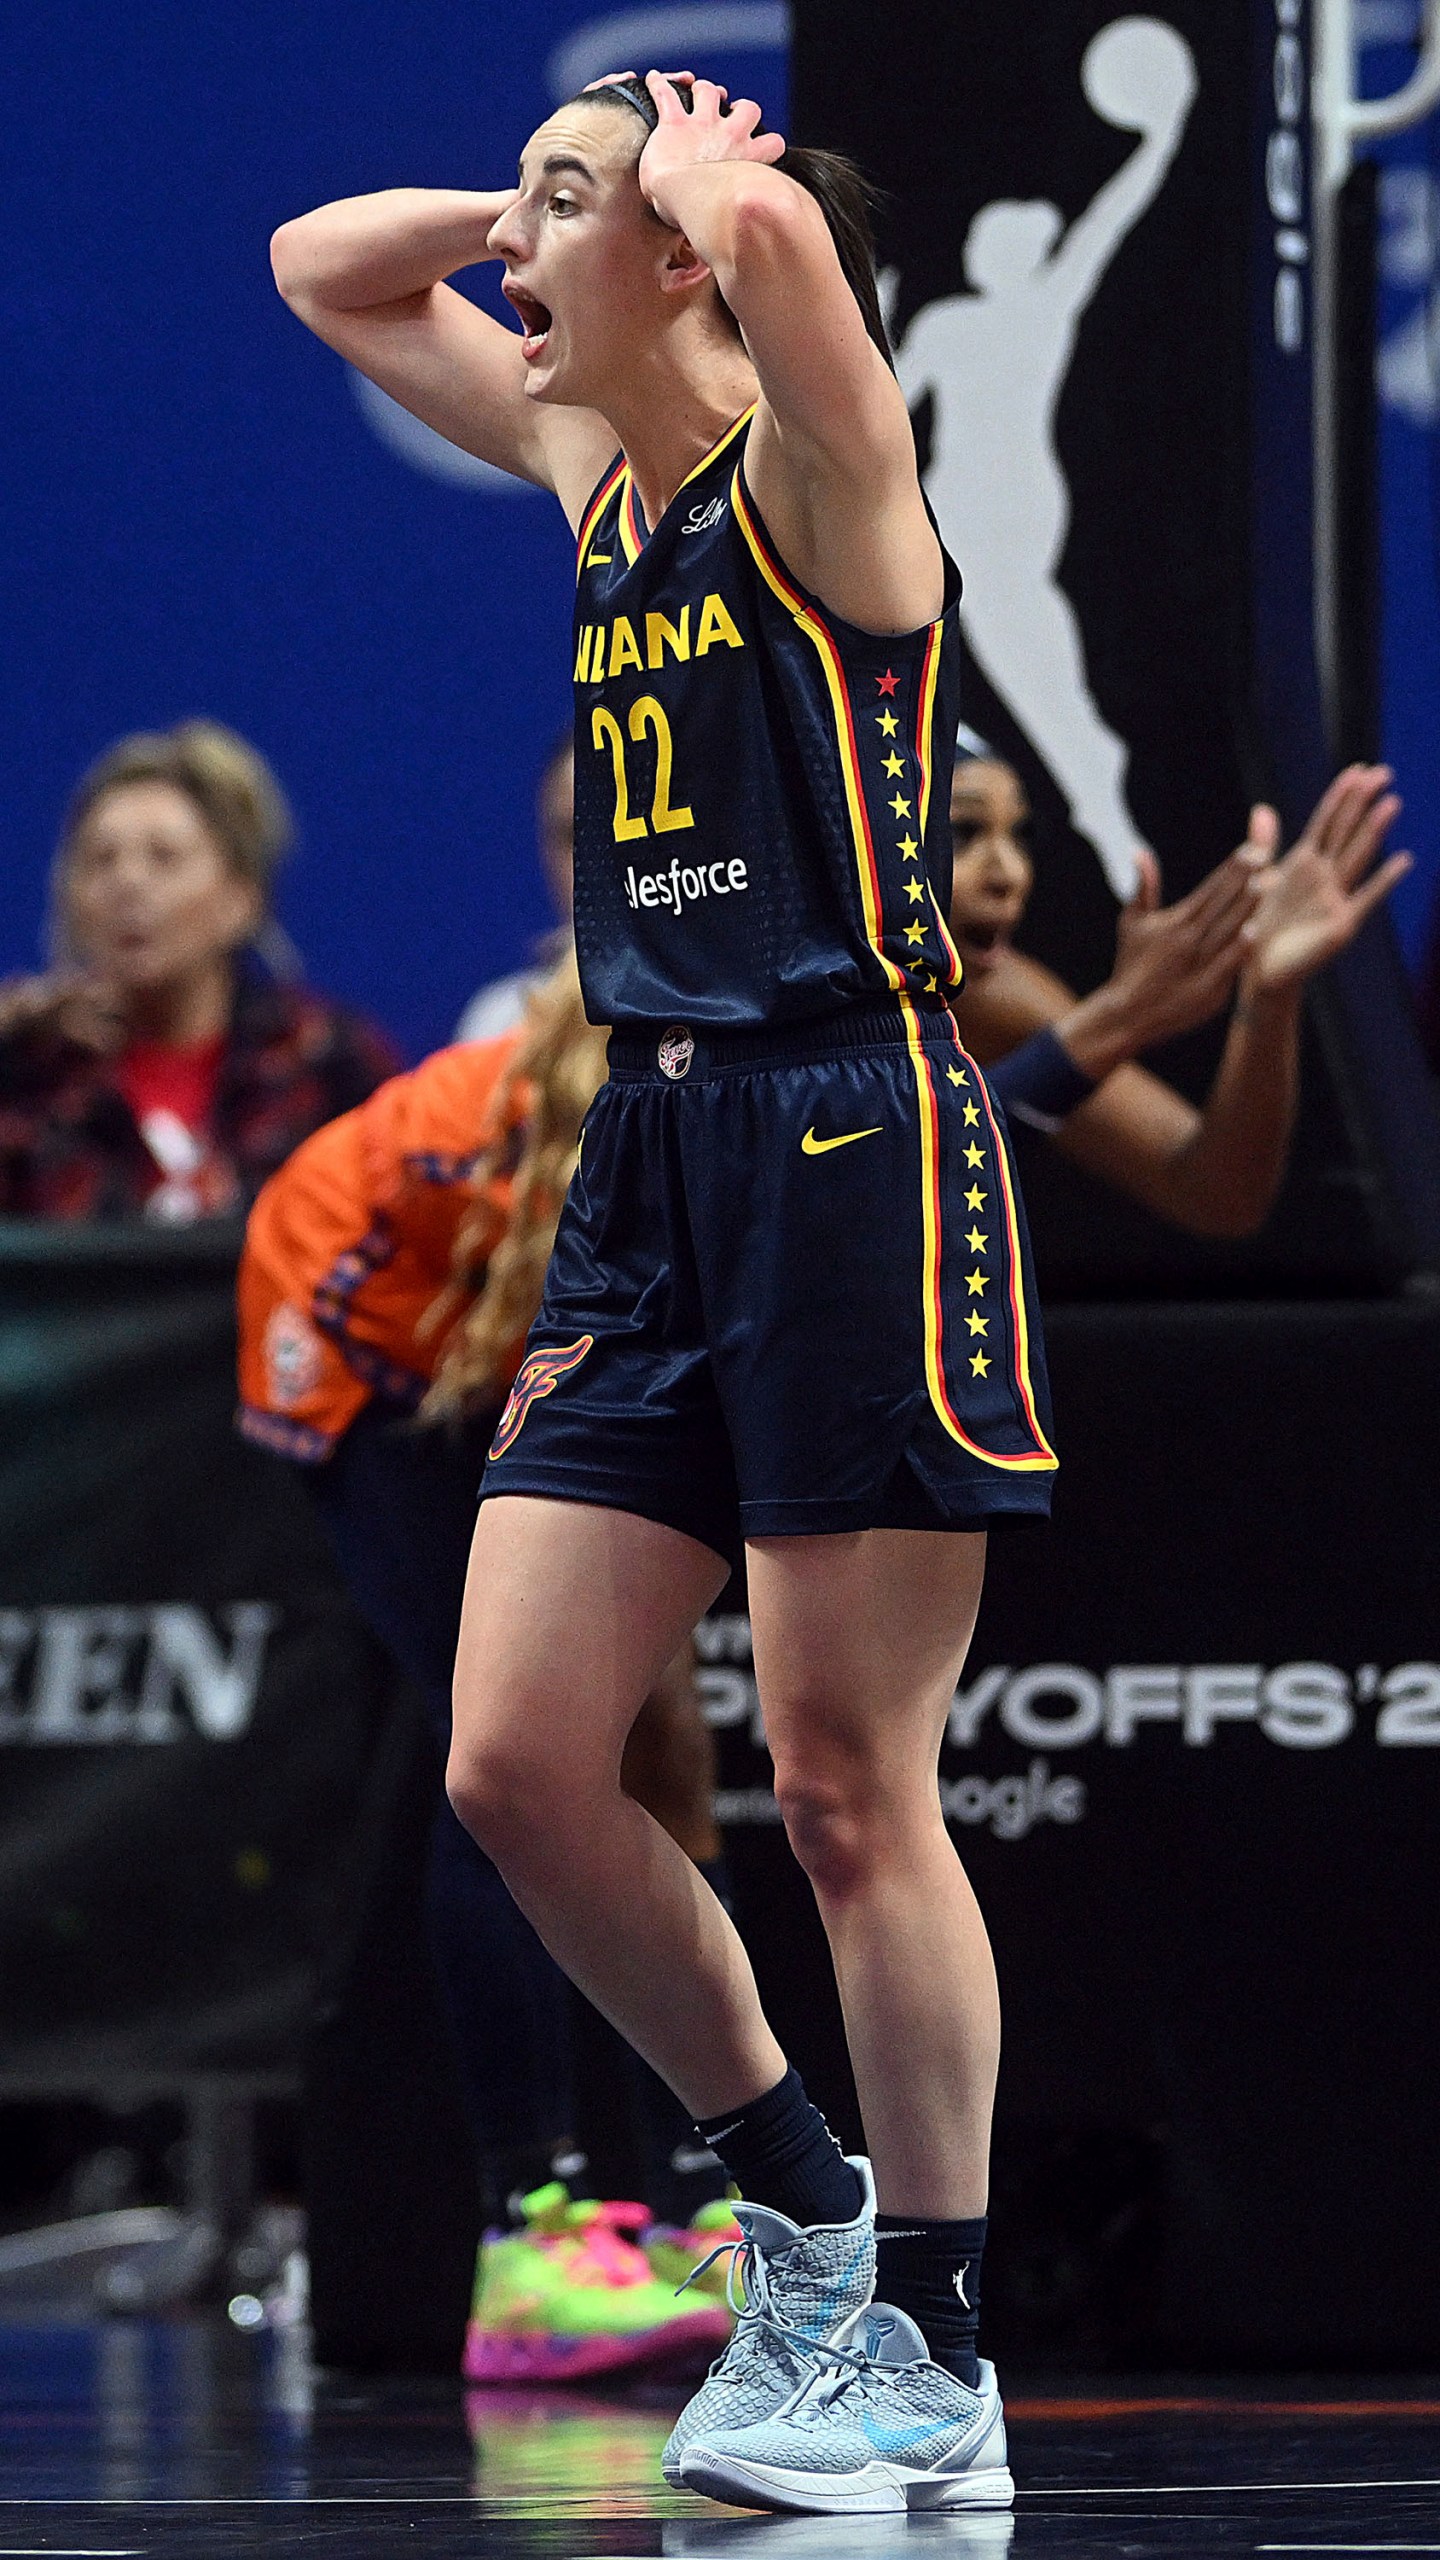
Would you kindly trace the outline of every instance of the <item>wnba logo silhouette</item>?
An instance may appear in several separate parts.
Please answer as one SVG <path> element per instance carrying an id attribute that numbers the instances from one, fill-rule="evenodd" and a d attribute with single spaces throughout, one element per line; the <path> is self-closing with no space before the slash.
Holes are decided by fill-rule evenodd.
<path id="1" fill-rule="evenodd" d="M 1082 319 L 1119 247 L 1158 196 L 1177 152 L 1197 90 L 1194 55 L 1173 26 L 1136 15 L 1115 21 L 1095 36 L 1082 59 L 1081 86 L 1092 110 L 1113 127 L 1142 136 L 1138 149 L 1068 230 L 1050 201 L 993 202 L 976 215 L 962 253 L 970 292 L 929 303 L 915 314 L 896 353 L 897 370 L 910 405 L 930 394 L 935 424 L 926 487 L 944 538 L 964 570 L 963 622 L 970 651 L 1044 761 L 1067 801 L 1073 825 L 1091 844 L 1117 897 L 1133 894 L 1139 839 L 1125 796 L 1128 749 L 1103 719 L 1090 691 L 1080 629 L 1056 575 L 1070 521 L 1070 494 L 1054 445 L 1054 420 Z"/>
<path id="2" fill-rule="evenodd" d="M 540 1350 L 525 1357 L 501 1416 L 490 1452 L 492 1458 L 502 1457 L 518 1436 L 533 1403 L 553 1393 L 560 1380 L 579 1365 L 593 1346 L 593 1336 L 585 1335 L 568 1347 Z"/>

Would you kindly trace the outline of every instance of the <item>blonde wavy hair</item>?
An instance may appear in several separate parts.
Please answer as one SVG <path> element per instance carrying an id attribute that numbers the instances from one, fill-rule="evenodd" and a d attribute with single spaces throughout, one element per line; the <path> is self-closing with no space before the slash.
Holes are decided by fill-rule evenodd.
<path id="1" fill-rule="evenodd" d="M 471 1173 L 474 1206 L 455 1236 L 450 1284 L 425 1319 L 427 1329 L 436 1329 L 473 1288 L 475 1270 L 484 1264 L 484 1284 L 450 1338 L 421 1412 L 426 1420 L 449 1420 L 496 1403 L 509 1383 L 516 1351 L 538 1310 L 560 1210 L 578 1159 L 581 1123 L 606 1074 L 606 1031 L 587 1022 L 572 950 L 529 1000 L 525 1033 L 495 1094 L 495 1137 Z M 490 1186 L 507 1172 L 514 1151 L 516 1116 L 523 1116 L 520 1151 L 514 1166 L 509 1214 L 498 1242 Z"/>
<path id="2" fill-rule="evenodd" d="M 293 839 L 293 820 L 281 787 L 263 756 L 237 733 L 210 719 L 192 718 L 167 731 L 131 733 L 111 746 L 83 775 L 70 801 L 61 835 L 58 859 L 62 867 L 87 817 L 110 791 L 136 782 L 165 782 L 185 793 L 207 823 L 235 871 L 269 897 L 276 872 Z"/>

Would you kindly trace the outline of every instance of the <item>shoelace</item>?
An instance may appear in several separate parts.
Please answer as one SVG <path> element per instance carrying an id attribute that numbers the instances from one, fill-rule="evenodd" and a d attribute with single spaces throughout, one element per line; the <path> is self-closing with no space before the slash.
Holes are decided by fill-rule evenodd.
<path id="1" fill-rule="evenodd" d="M 816 2339 L 784 2320 L 774 2308 L 767 2263 L 753 2239 L 720 2242 L 689 2274 L 676 2292 L 682 2293 L 722 2257 L 728 2258 L 726 2277 L 726 2301 L 737 2322 L 736 2338 L 744 2328 L 764 2329 L 795 2353 L 827 2366 L 852 2351 L 829 2349 L 823 2339 Z M 862 2364 L 863 2358 L 851 2359 Z"/>

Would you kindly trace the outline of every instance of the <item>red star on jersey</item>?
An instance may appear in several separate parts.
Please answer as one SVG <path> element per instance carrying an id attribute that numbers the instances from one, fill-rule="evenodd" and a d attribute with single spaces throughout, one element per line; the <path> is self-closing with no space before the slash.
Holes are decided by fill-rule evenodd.
<path id="1" fill-rule="evenodd" d="M 876 679 L 879 693 L 883 696 L 892 697 L 897 693 L 898 679 L 892 670 L 887 669 L 883 675 Z"/>

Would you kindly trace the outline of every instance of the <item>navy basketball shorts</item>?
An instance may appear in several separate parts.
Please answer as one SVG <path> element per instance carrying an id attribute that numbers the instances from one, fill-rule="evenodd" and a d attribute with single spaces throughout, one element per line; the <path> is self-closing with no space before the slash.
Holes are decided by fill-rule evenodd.
<path id="1" fill-rule="evenodd" d="M 609 1078 L 590 1108 L 538 1315 L 486 1467 L 481 1496 L 531 1495 L 623 1509 L 677 1528 L 734 1562 L 744 1540 L 887 1527 L 981 1529 L 1017 1515 L 1048 1513 L 1054 1464 L 1041 1336 L 1022 1212 L 1002 1121 L 945 1008 L 922 1014 L 905 998 L 871 1011 L 758 1033 L 614 1033 Z"/>

